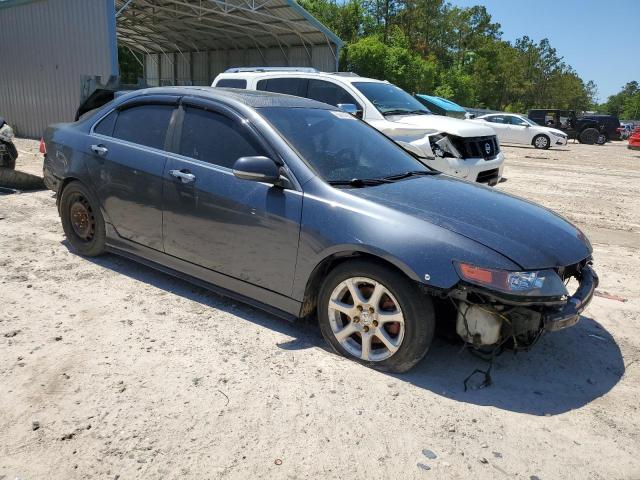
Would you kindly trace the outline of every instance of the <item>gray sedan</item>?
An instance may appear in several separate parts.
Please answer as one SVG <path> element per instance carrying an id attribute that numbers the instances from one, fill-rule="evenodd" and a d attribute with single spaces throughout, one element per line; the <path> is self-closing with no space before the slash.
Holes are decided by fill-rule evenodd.
<path id="1" fill-rule="evenodd" d="M 59 212 L 68 241 L 79 254 L 93 257 L 109 250 L 290 319 L 316 315 L 323 336 L 337 352 L 379 369 L 396 372 L 407 371 L 427 353 L 437 325 L 454 331 L 472 347 L 493 352 L 505 347 L 530 347 L 544 332 L 572 326 L 590 300 L 598 280 L 591 266 L 592 247 L 579 229 L 549 210 L 480 185 L 464 182 L 430 170 L 429 159 L 418 159 L 367 124 L 331 106 L 305 99 L 263 92 L 187 87 L 147 89 L 122 95 L 71 123 L 52 125 L 46 131 L 45 181 L 57 194 Z M 573 276 L 579 281 L 576 292 L 568 292 L 564 283 Z"/>

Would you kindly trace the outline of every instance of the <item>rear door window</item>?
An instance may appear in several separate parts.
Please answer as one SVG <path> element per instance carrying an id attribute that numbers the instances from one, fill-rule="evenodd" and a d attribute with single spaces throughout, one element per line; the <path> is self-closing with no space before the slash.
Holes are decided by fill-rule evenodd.
<path id="1" fill-rule="evenodd" d="M 260 80 L 257 84 L 257 90 L 267 91 L 277 93 L 285 94 L 302 97 L 305 97 L 307 93 L 308 80 L 303 78 L 272 78 L 274 79 Z"/>
<path id="2" fill-rule="evenodd" d="M 192 107 L 186 107 L 180 142 L 179 153 L 184 156 L 228 168 L 232 168 L 238 158 L 248 156 L 264 155 L 263 149 L 245 126 L 221 114 Z"/>
<path id="3" fill-rule="evenodd" d="M 309 81 L 307 97 L 314 100 L 336 106 L 339 104 L 354 104 L 359 107 L 358 103 L 352 95 L 348 93 L 345 89 L 338 85 L 327 81 L 313 79 Z"/>
<path id="4" fill-rule="evenodd" d="M 162 150 L 164 148 L 166 136 L 170 119 L 175 107 L 168 105 L 142 105 L 123 110 L 118 113 L 113 132 L 113 137 L 130 142 Z"/>
<path id="5" fill-rule="evenodd" d="M 247 81 L 244 79 L 220 79 L 215 86 L 218 87 L 235 88 L 242 89 L 246 89 L 247 85 Z"/>

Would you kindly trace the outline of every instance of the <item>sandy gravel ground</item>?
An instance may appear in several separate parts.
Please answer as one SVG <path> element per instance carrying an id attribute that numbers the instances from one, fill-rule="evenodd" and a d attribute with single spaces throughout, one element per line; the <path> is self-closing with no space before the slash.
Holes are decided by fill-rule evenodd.
<path id="1" fill-rule="evenodd" d="M 600 147 L 571 144 L 565 149 L 542 152 L 529 148 L 507 147 L 506 181 L 496 188 L 539 202 L 558 211 L 585 230 L 594 244 L 597 270 L 601 277 L 599 292 L 577 327 L 544 337 L 532 353 L 514 355 L 507 352 L 496 360 L 491 388 L 463 391 L 463 378 L 486 364 L 454 345 L 437 339 L 427 358 L 408 374 L 395 376 L 375 372 L 329 353 L 314 325 L 289 323 L 112 255 L 89 261 L 68 250 L 50 191 L 0 197 L 0 480 L 51 478 L 195 478 L 343 478 L 440 479 L 444 478 L 597 479 L 640 479 L 640 297 L 640 153 L 627 150 L 621 142 Z M 20 168 L 36 173 L 42 169 L 36 141 L 18 141 Z"/>

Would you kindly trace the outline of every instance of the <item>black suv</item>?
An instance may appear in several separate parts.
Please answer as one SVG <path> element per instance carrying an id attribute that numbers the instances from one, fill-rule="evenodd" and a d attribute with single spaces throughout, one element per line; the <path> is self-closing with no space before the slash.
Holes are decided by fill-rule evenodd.
<path id="1" fill-rule="evenodd" d="M 610 115 L 585 115 L 577 117 L 574 110 L 544 109 L 533 109 L 528 111 L 528 118 L 533 121 L 541 125 L 559 129 L 565 132 L 570 139 L 577 139 L 580 143 L 591 144 L 597 143 L 601 144 L 609 140 L 620 140 L 620 123 L 617 117 Z"/>

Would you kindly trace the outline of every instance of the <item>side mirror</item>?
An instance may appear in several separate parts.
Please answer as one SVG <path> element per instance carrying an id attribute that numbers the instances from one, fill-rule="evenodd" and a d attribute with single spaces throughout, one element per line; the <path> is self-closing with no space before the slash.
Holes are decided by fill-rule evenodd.
<path id="1" fill-rule="evenodd" d="M 246 180 L 260 182 L 275 184 L 279 183 L 280 179 L 280 169 L 276 162 L 269 157 L 261 156 L 249 156 L 239 158 L 235 163 L 233 167 L 233 173 L 235 177 Z"/>
<path id="2" fill-rule="evenodd" d="M 345 104 L 340 103 L 342 104 L 337 104 L 337 107 L 343 111 L 352 115 L 356 117 L 361 118 L 362 116 L 362 111 L 358 109 L 357 105 L 350 103 L 343 103 Z"/>

